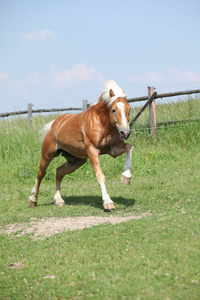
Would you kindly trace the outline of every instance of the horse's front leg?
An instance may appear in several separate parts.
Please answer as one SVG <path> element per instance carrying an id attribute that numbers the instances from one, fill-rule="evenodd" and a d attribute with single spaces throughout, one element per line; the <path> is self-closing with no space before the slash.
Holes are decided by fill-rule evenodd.
<path id="1" fill-rule="evenodd" d="M 123 165 L 124 171 L 121 176 L 121 180 L 123 184 L 129 185 L 131 180 L 131 176 L 132 162 L 132 156 L 133 146 L 129 144 L 125 144 L 126 146 L 126 160 L 124 166 Z"/>
<path id="2" fill-rule="evenodd" d="M 102 170 L 100 166 L 99 159 L 99 153 L 97 149 L 92 146 L 88 149 L 88 156 L 91 164 L 93 168 L 98 182 L 101 188 L 102 193 L 102 197 L 104 210 L 109 211 L 111 211 L 115 209 L 114 203 L 113 202 L 110 198 L 107 192 L 105 182 L 105 177 Z"/>
<path id="3" fill-rule="evenodd" d="M 116 158 L 118 156 L 124 153 L 126 153 L 126 159 L 125 163 L 123 167 L 124 171 L 121 176 L 121 180 L 123 184 L 129 185 L 131 180 L 131 174 L 132 164 L 131 159 L 132 161 L 132 155 L 133 147 L 131 144 L 127 144 L 123 142 L 122 141 L 119 145 L 114 147 L 110 149 L 109 153 L 112 157 Z"/>

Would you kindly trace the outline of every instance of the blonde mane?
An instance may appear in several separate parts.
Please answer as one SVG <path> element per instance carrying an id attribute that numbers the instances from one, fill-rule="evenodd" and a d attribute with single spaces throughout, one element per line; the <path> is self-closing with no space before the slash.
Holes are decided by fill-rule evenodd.
<path id="1" fill-rule="evenodd" d="M 125 98 L 127 98 L 127 96 L 123 90 L 119 87 L 115 81 L 110 79 L 105 83 L 105 87 L 97 101 L 97 103 L 101 102 L 102 101 L 106 102 L 110 106 L 116 99 L 120 97 Z"/>

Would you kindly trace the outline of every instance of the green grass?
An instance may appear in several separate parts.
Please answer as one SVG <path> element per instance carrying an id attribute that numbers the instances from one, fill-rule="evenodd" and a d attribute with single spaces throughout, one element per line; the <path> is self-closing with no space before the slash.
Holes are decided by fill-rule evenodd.
<path id="1" fill-rule="evenodd" d="M 42 240 L 33 241 L 30 235 L 20 236 L 4 234 L 0 236 L 0 299 L 141 299 L 200 299 L 200 265 L 199 249 L 200 175 L 200 123 L 190 124 L 179 127 L 162 126 L 158 131 L 157 141 L 153 143 L 147 130 L 133 131 L 130 140 L 134 147 L 133 160 L 132 181 L 130 186 L 123 186 L 120 182 L 120 176 L 125 158 L 124 154 L 116 159 L 105 156 L 101 156 L 101 165 L 106 177 L 107 189 L 116 206 L 116 210 L 112 215 L 138 215 L 149 210 L 151 214 L 145 218 L 115 225 L 101 225 L 78 231 L 61 233 Z M 66 202 L 64 208 L 58 208 L 51 202 L 55 189 L 55 168 L 62 163 L 63 158 L 56 158 L 49 167 L 47 176 L 42 183 L 37 208 L 29 209 L 27 200 L 34 183 L 39 163 L 41 142 L 38 132 L 44 124 L 51 120 L 51 117 L 34 117 L 33 122 L 33 129 L 29 130 L 24 119 L 0 121 L 0 218 L 2 226 L 12 223 L 29 222 L 31 218 L 105 215 L 102 208 L 101 192 L 90 164 L 86 163 L 82 168 L 64 178 L 61 193 Z M 185 102 L 173 106 L 178 118 L 185 118 L 183 112 L 187 110 L 189 104 Z M 9 268 L 9 264 L 24 261 L 23 267 L 17 270 Z M 199 104 L 199 100 L 194 102 L 193 113 L 194 117 L 198 117 L 195 113 Z M 157 111 L 163 109 L 163 120 L 168 118 L 165 114 L 166 106 L 157 107 Z M 44 278 L 52 275 L 54 279 Z M 179 116 L 177 110 L 182 113 Z"/>

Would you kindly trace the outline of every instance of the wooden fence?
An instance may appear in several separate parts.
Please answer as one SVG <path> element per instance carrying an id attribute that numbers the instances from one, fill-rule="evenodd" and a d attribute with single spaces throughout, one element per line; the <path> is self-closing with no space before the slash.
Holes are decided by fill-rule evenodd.
<path id="1" fill-rule="evenodd" d="M 146 108 L 148 105 L 149 107 L 150 121 L 149 126 L 150 124 L 150 130 L 153 138 L 156 138 L 156 125 L 159 123 L 156 123 L 155 99 L 161 99 L 170 97 L 200 93 L 200 89 L 193 90 L 181 91 L 169 93 L 165 93 L 159 94 L 153 91 L 156 89 L 153 87 L 148 87 L 148 95 L 146 96 L 131 98 L 127 99 L 128 103 L 138 102 L 142 101 L 149 100 L 143 107 L 133 120 L 131 121 L 130 125 L 132 126 L 135 121 L 141 114 Z M 1 118 L 10 116 L 27 114 L 28 116 L 28 123 L 30 127 L 32 124 L 32 114 L 35 113 L 60 112 L 58 111 L 85 111 L 89 108 L 89 104 L 87 100 L 82 100 L 82 108 L 73 107 L 65 108 L 40 109 L 35 110 L 31 108 L 34 106 L 30 103 L 28 105 L 28 110 L 14 112 L 2 113 L 0 115 Z M 175 121 L 168 121 L 169 123 L 172 122 L 177 122 Z M 164 124 L 164 122 L 160 122 L 159 124 Z M 198 120 L 200 119 L 195 119 Z"/>
<path id="2" fill-rule="evenodd" d="M 134 102 L 148 100 L 148 99 L 151 100 L 149 104 L 149 119 L 150 131 L 153 139 L 156 139 L 157 135 L 157 129 L 156 124 L 157 126 L 156 118 L 155 99 L 161 98 L 160 99 L 177 96 L 184 95 L 188 95 L 193 94 L 200 93 L 200 89 L 183 91 L 174 92 L 170 93 L 166 93 L 160 94 L 154 93 L 155 88 L 153 87 L 148 87 L 148 96 L 141 97 L 129 99 L 126 101 L 130 102 Z M 133 119 L 130 124 L 133 123 L 134 119 Z M 152 101 L 151 97 L 155 98 Z M 164 122 L 161 123 L 164 124 Z M 181 120 L 176 120 L 179 121 Z"/>

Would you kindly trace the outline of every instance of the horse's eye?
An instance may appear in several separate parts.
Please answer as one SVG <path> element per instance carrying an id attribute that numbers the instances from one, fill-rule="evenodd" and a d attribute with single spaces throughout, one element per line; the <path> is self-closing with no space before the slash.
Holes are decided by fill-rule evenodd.
<path id="1" fill-rule="evenodd" d="M 116 109 L 112 109 L 112 114 L 116 114 Z"/>

